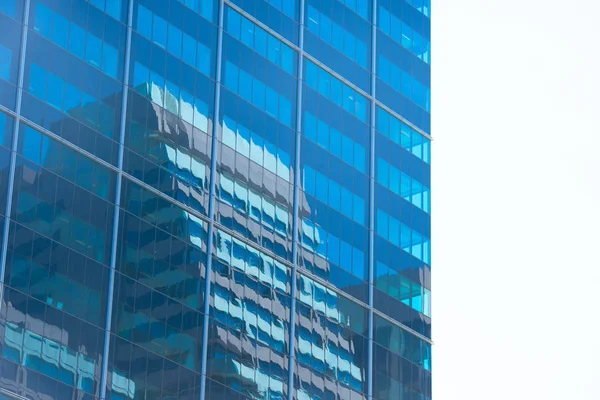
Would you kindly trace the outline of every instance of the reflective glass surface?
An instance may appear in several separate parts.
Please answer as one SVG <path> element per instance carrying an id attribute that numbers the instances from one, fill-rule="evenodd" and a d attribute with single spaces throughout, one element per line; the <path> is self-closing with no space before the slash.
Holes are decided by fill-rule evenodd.
<path id="1" fill-rule="evenodd" d="M 0 0 L 0 250 L 0 285 L 0 387 L 25 398 L 51 400 L 368 400 L 431 400 L 431 214 L 431 29 L 429 0 Z"/>

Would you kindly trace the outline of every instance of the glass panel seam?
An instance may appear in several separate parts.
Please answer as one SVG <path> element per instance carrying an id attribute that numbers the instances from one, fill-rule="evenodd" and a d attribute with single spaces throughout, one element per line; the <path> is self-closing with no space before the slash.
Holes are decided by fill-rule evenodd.
<path id="1" fill-rule="evenodd" d="M 204 400 L 206 396 L 206 389 L 208 348 L 210 300 L 211 279 L 213 238 L 215 234 L 214 209 L 216 180 L 217 154 L 218 130 L 220 115 L 220 102 L 223 49 L 224 17 L 224 0 L 219 0 L 218 19 L 217 54 L 217 59 L 215 81 L 214 108 L 212 132 L 211 155 L 211 164 L 209 194 L 208 216 L 209 220 L 207 246 L 207 256 L 205 280 L 204 317 L 203 322 L 200 387 L 200 400 Z"/>
<path id="2" fill-rule="evenodd" d="M 125 137 L 128 95 L 128 89 L 131 49 L 134 0 L 129 0 L 128 9 L 126 39 L 125 60 L 123 72 L 123 88 L 121 108 L 121 119 L 120 123 L 118 159 L 117 166 L 117 177 L 115 187 L 115 192 L 114 211 L 109 276 L 107 300 L 107 312 L 105 324 L 105 332 L 100 385 L 100 392 L 99 396 L 100 400 L 105 400 L 108 381 L 108 363 L 110 347 L 115 275 L 117 259 L 117 249 L 119 229 L 120 209 L 120 202 L 123 174 L 124 142 Z"/>
<path id="3" fill-rule="evenodd" d="M 3 229 L 3 235 L 0 264 L 0 310 L 2 310 L 4 290 L 4 281 L 5 275 L 10 221 L 16 164 L 16 160 L 21 113 L 25 62 L 27 46 L 29 11 L 30 13 L 30 0 L 25 0 L 23 22 L 21 34 L 21 44 L 20 48 L 17 92 L 14 127 L 12 138 L 9 169 L 7 194 L 5 214 L 5 219 Z"/>

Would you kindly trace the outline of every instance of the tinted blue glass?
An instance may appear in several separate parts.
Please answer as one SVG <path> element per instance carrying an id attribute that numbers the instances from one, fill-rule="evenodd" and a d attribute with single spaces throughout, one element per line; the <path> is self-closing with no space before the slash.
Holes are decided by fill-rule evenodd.
<path id="1" fill-rule="evenodd" d="M 3 388 L 34 398 L 95 399 L 106 389 L 106 399 L 231 399 L 366 400 L 371 387 L 373 400 L 431 400 L 431 311 L 430 0 L 244 0 L 30 0 L 0 0 L 0 118 L 0 214 L 6 213 L 8 184 L 15 178 L 10 215 L 0 215 L 0 227 L 7 221 L 8 235 L 0 240 L 6 251 L 4 291 L 7 308 L 0 326 L 0 366 Z M 16 84 L 23 77 L 21 109 L 16 109 Z M 13 144 L 14 113 L 21 115 L 18 140 Z M 23 15 L 28 14 L 27 44 L 21 44 Z M 105 327 L 110 317 L 110 343 L 105 342 Z M 108 361 L 108 374 L 101 376 L 102 361 Z M 13 165 L 10 145 L 17 146 Z M 375 325 L 369 330 L 369 313 Z"/>

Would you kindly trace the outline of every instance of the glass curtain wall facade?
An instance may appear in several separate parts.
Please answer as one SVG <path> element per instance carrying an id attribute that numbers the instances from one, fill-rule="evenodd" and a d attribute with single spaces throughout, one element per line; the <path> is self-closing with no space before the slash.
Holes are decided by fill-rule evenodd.
<path id="1" fill-rule="evenodd" d="M 227 400 L 431 400 L 430 183 L 430 0 L 1 0 L 0 11 L 0 399 Z"/>

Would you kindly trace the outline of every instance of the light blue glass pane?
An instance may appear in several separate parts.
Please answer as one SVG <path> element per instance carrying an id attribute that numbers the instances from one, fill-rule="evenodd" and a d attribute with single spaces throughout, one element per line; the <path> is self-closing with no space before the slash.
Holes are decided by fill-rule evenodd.
<path id="1" fill-rule="evenodd" d="M 387 239 L 389 230 L 388 222 L 388 218 L 387 214 L 386 214 L 380 210 L 377 210 L 377 234 L 382 237 Z"/>
<path id="2" fill-rule="evenodd" d="M 69 25 L 69 21 L 58 13 L 54 13 L 52 28 L 52 41 L 61 47 L 66 49 L 68 45 Z"/>
<path id="3" fill-rule="evenodd" d="M 316 142 L 317 130 L 317 120 L 315 116 L 308 112 L 305 112 L 304 125 L 304 135 L 309 139 L 314 142 Z"/>
<path id="4" fill-rule="evenodd" d="M 328 204 L 328 189 L 329 187 L 328 182 L 328 178 L 322 174 L 317 172 L 316 175 L 316 195 L 317 199 L 321 200 L 323 203 Z"/>
<path id="5" fill-rule="evenodd" d="M 64 81 L 55 75 L 48 73 L 48 91 L 47 102 L 58 109 L 62 109 L 62 102 L 64 86 Z"/>
<path id="6" fill-rule="evenodd" d="M 277 170 L 277 160 L 276 156 L 277 152 L 277 147 L 273 144 L 269 142 L 265 141 L 264 143 L 265 147 L 264 158 L 264 167 L 268 170 L 276 174 Z"/>
<path id="7" fill-rule="evenodd" d="M 196 66 L 196 58 L 197 42 L 190 36 L 184 33 L 183 36 L 183 52 L 182 57 L 183 61 L 192 66 Z"/>
<path id="8" fill-rule="evenodd" d="M 294 61 L 294 51 L 288 46 L 282 43 L 281 48 L 281 66 L 284 70 L 290 74 L 293 74 L 294 70 L 293 64 L 294 65 L 293 59 Z"/>
<path id="9" fill-rule="evenodd" d="M 303 187 L 306 193 L 307 193 L 314 196 L 316 191 L 315 186 L 315 172 L 312 168 L 305 166 L 303 170 L 304 172 L 304 182 Z"/>
<path id="10" fill-rule="evenodd" d="M 367 68 L 367 60 L 368 56 L 367 52 L 367 48 L 366 44 L 361 41 L 357 40 L 356 43 L 356 60 L 359 65 L 364 68 Z"/>
<path id="11" fill-rule="evenodd" d="M 38 33 L 47 38 L 51 38 L 52 13 L 53 14 L 52 10 L 41 3 L 36 2 L 35 17 L 34 28 Z"/>
<path id="12" fill-rule="evenodd" d="M 283 179 L 287 180 L 288 182 L 290 178 L 291 162 L 291 158 L 286 152 L 279 150 L 278 153 L 278 160 L 280 164 L 278 168 L 277 174 Z"/>
<path id="13" fill-rule="evenodd" d="M 410 75 L 404 71 L 401 71 L 402 77 L 401 82 L 402 88 L 401 86 L 401 91 L 404 96 L 409 99 L 411 98 L 411 83 L 412 79 Z"/>
<path id="14" fill-rule="evenodd" d="M 353 114 L 355 110 L 354 109 L 354 90 L 347 86 L 344 86 L 343 92 L 344 94 L 344 109 L 350 113 Z"/>
<path id="15" fill-rule="evenodd" d="M 339 264 L 340 252 L 340 242 L 338 238 L 333 235 L 329 235 L 328 240 L 327 257 L 329 261 L 335 264 Z"/>
<path id="16" fill-rule="evenodd" d="M 279 96 L 277 92 L 268 86 L 266 86 L 266 109 L 267 113 L 275 118 L 279 115 Z"/>
<path id="17" fill-rule="evenodd" d="M 152 40 L 157 44 L 165 49 L 166 49 L 167 45 L 167 22 L 162 18 L 157 15 L 154 15 L 153 22 L 153 31 Z"/>
<path id="18" fill-rule="evenodd" d="M 378 158 L 377 163 L 377 181 L 383 185 L 387 187 L 389 187 L 389 179 L 388 174 L 389 166 L 387 162 L 383 159 L 382 158 Z"/>
<path id="19" fill-rule="evenodd" d="M 226 60 L 225 75 L 225 86 L 231 90 L 236 93 L 238 92 L 238 70 L 237 66 L 230 62 Z"/>
<path id="20" fill-rule="evenodd" d="M 268 40 L 267 58 L 272 62 L 278 65 L 280 60 L 281 54 L 281 47 L 282 45 L 280 41 L 274 37 L 269 35 Z"/>
<path id="21" fill-rule="evenodd" d="M 81 59 L 83 59 L 85 55 L 85 41 L 86 31 L 71 21 L 70 26 L 69 51 Z"/>
<path id="22" fill-rule="evenodd" d="M 333 128 L 330 128 L 329 135 L 329 149 L 332 154 L 339 158 L 342 158 L 342 134 L 337 130 Z"/>
<path id="23" fill-rule="evenodd" d="M 210 58 L 211 56 L 209 48 L 198 42 L 197 51 L 197 59 L 196 68 L 201 72 L 207 76 L 210 76 Z"/>
<path id="24" fill-rule="evenodd" d="M 292 126 L 292 109 L 290 100 L 289 100 L 283 96 L 280 96 L 280 103 L 279 118 L 281 122 L 290 127 Z"/>
<path id="25" fill-rule="evenodd" d="M 12 54 L 11 50 L 4 46 L 0 45 L 0 78 L 6 80 L 10 80 L 10 70 L 11 64 Z"/>
<path id="26" fill-rule="evenodd" d="M 307 60 L 306 63 L 306 75 L 305 80 L 309 87 L 310 87 L 316 90 L 318 86 L 318 67 L 313 63 Z"/>
<path id="27" fill-rule="evenodd" d="M 365 164 L 365 149 L 360 145 L 356 143 L 354 145 L 354 165 L 359 171 L 364 172 L 366 167 Z"/>
<path id="28" fill-rule="evenodd" d="M 351 139 L 344 135 L 342 135 L 342 159 L 348 164 L 353 165 L 354 149 L 354 143 Z"/>
<path id="29" fill-rule="evenodd" d="M 366 279 L 366 275 L 364 261 L 364 253 L 356 248 L 353 248 L 353 260 L 352 273 L 356 276 L 364 280 Z"/>
<path id="30" fill-rule="evenodd" d="M 320 25 L 319 34 L 320 38 L 328 43 L 331 43 L 332 23 L 330 19 L 326 16 L 322 14 L 320 16 Z"/>
<path id="31" fill-rule="evenodd" d="M 330 95 L 331 77 L 329 73 L 323 70 L 319 70 L 319 93 L 325 97 L 329 98 Z"/>
<path id="32" fill-rule="evenodd" d="M 329 205 L 333 208 L 339 211 L 340 211 L 341 207 L 341 189 L 339 184 L 333 180 L 329 179 Z"/>
<path id="33" fill-rule="evenodd" d="M 365 224 L 365 202 L 360 196 L 354 195 L 353 202 L 354 209 L 353 216 L 354 221 L 363 225 Z"/>
<path id="34" fill-rule="evenodd" d="M 5 0 L 0 2 L 0 11 L 13 18 L 15 18 L 16 14 L 16 0 Z"/>
<path id="35" fill-rule="evenodd" d="M 72 109 L 76 108 L 80 106 L 81 97 L 81 93 L 80 89 L 66 82 L 66 87 L 64 103 L 64 112 L 68 112 Z"/>
<path id="36" fill-rule="evenodd" d="M 146 85 L 149 80 L 149 69 L 142 64 L 136 61 L 134 67 L 133 88 L 138 91 L 142 90 L 142 94 L 147 95 L 146 90 Z"/>
<path id="37" fill-rule="evenodd" d="M 334 23 L 332 27 L 332 43 L 333 47 L 339 51 L 343 51 L 344 35 L 344 29 L 339 25 L 340 24 Z"/>
<path id="38" fill-rule="evenodd" d="M 101 58 L 102 44 L 101 40 L 96 37 L 87 31 L 86 42 L 86 58 L 85 56 L 86 61 L 100 69 L 101 65 Z"/>
<path id="39" fill-rule="evenodd" d="M 103 72 L 115 79 L 117 79 L 118 50 L 106 43 L 106 41 L 103 45 L 102 68 Z"/>
<path id="40" fill-rule="evenodd" d="M 106 13 L 114 18 L 118 20 L 120 20 L 121 7 L 121 0 L 106 0 Z"/>
<path id="41" fill-rule="evenodd" d="M 317 10 L 315 8 L 310 5 L 308 5 L 308 27 L 309 31 L 317 35 L 318 35 L 319 31 L 319 14 Z"/>
<path id="42" fill-rule="evenodd" d="M 241 36 L 241 15 L 231 8 L 227 8 L 227 30 L 230 35 L 236 39 L 240 40 Z"/>
<path id="43" fill-rule="evenodd" d="M 402 22 L 401 25 L 402 32 L 402 36 L 401 43 L 402 41 L 402 46 L 411 51 L 412 51 L 412 30 L 406 23 Z"/>
<path id="44" fill-rule="evenodd" d="M 152 39 L 152 22 L 153 16 L 152 12 L 142 5 L 138 5 L 138 10 L 137 29 L 138 33 L 143 36 L 150 40 Z"/>
<path id="45" fill-rule="evenodd" d="M 348 57 L 353 60 L 355 59 L 355 48 L 356 46 L 355 42 L 356 40 L 352 33 L 348 31 L 344 31 L 344 54 Z"/>
<path id="46" fill-rule="evenodd" d="M 344 187 L 342 187 L 342 213 L 349 218 L 352 218 L 353 208 L 353 193 Z"/>
<path id="47" fill-rule="evenodd" d="M 182 34 L 181 30 L 169 23 L 168 28 L 168 51 L 172 54 L 181 59 Z"/>
<path id="48" fill-rule="evenodd" d="M 258 53 L 264 57 L 268 56 L 267 55 L 267 33 L 262 28 L 258 27 L 255 28 L 254 48 Z"/>
<path id="49" fill-rule="evenodd" d="M 329 145 L 329 127 L 324 121 L 320 120 L 318 120 L 317 137 L 317 143 L 322 147 L 326 149 L 328 149 Z"/>
<path id="50" fill-rule="evenodd" d="M 397 246 L 401 245 L 400 244 L 400 222 L 394 218 L 389 217 L 389 241 L 393 244 Z"/>
<path id="51" fill-rule="evenodd" d="M 256 134 L 252 134 L 251 136 L 250 159 L 258 164 L 262 166 L 264 162 L 264 142 L 263 138 Z"/>
<path id="52" fill-rule="evenodd" d="M 238 133 L 236 143 L 236 150 L 241 154 L 248 158 L 250 157 L 250 138 L 251 134 L 250 130 L 240 124 L 238 127 Z"/>
<path id="53" fill-rule="evenodd" d="M 240 96 L 246 100 L 246 101 L 251 102 L 252 98 L 252 91 L 253 77 L 248 73 L 241 68 L 239 71 L 240 76 L 239 79 L 239 92 Z"/>
<path id="54" fill-rule="evenodd" d="M 40 164 L 40 151 L 42 136 L 39 132 L 27 126 L 24 143 L 23 152 L 24 157 L 36 163 Z"/>
<path id="55" fill-rule="evenodd" d="M 254 80 L 254 83 L 252 87 L 252 103 L 257 107 L 264 110 L 265 108 L 265 84 L 257 80 Z"/>
<path id="56" fill-rule="evenodd" d="M 236 121 L 227 116 L 225 116 L 223 121 L 222 138 L 222 142 L 226 145 L 233 149 L 237 148 L 236 147 Z"/>
<path id="57" fill-rule="evenodd" d="M 254 48 L 254 33 L 255 25 L 247 19 L 243 17 L 241 25 L 241 42 L 250 48 Z"/>
<path id="58" fill-rule="evenodd" d="M 295 0 L 283 0 L 283 12 L 288 16 L 291 18 L 295 18 Z"/>
<path id="59" fill-rule="evenodd" d="M 400 189 L 401 175 L 400 170 L 392 166 L 390 166 L 389 173 L 389 183 L 388 187 L 389 187 L 391 191 L 399 195 L 400 193 Z"/>
<path id="60" fill-rule="evenodd" d="M 339 79 L 333 78 L 332 78 L 331 85 L 331 98 L 335 104 L 336 104 L 341 107 L 343 102 L 343 84 Z"/>
<path id="61" fill-rule="evenodd" d="M 366 118 L 367 102 L 365 98 L 363 96 L 356 94 L 355 97 L 355 115 L 361 120 L 366 122 Z"/>
<path id="62" fill-rule="evenodd" d="M 213 10 L 212 6 L 213 4 L 213 0 L 200 0 L 201 2 L 200 12 L 201 16 L 210 21 L 212 21 L 213 15 Z"/>
<path id="63" fill-rule="evenodd" d="M 181 89 L 180 92 L 180 106 L 179 104 L 180 115 L 182 119 L 191 124 L 193 124 L 194 115 L 193 111 L 194 97 L 190 94 L 185 91 L 186 90 Z"/>
<path id="64" fill-rule="evenodd" d="M 353 249 L 351 245 L 344 241 L 340 241 L 340 267 L 341 267 L 348 272 L 352 273 L 352 259 Z"/>

